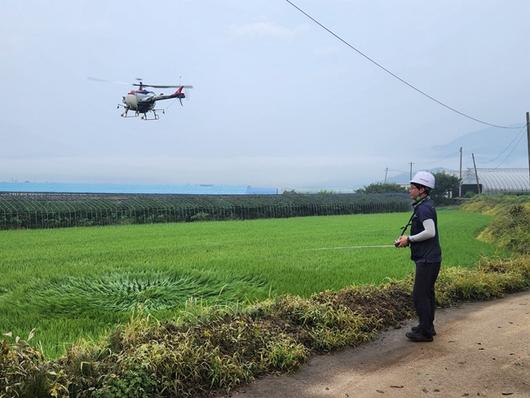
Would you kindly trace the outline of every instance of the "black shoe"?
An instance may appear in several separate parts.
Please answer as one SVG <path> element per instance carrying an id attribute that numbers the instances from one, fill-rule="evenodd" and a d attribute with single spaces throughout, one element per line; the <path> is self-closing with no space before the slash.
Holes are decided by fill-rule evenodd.
<path id="1" fill-rule="evenodd" d="M 431 342 L 434 340 L 433 339 L 432 335 L 426 335 L 419 332 L 406 332 L 406 337 L 412 341 L 417 342 Z"/>
<path id="2" fill-rule="evenodd" d="M 415 333 L 420 331 L 420 330 L 419 326 L 415 326 L 411 328 L 412 332 L 416 332 Z M 434 328 L 432 328 L 431 333 L 432 336 L 436 336 L 437 333 L 436 332 Z"/>

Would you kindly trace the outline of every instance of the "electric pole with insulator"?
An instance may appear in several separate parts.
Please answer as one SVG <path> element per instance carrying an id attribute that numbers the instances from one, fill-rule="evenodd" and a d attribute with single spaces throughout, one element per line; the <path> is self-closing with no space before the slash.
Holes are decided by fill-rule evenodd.
<path id="1" fill-rule="evenodd" d="M 463 153 L 462 151 L 462 147 L 460 147 L 460 162 L 459 179 L 459 197 L 462 197 L 462 157 Z"/>

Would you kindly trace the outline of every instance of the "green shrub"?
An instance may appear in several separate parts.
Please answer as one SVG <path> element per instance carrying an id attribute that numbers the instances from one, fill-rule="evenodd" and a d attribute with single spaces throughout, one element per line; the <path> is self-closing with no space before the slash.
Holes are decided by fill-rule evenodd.
<path id="1" fill-rule="evenodd" d="M 358 193 L 370 194 L 371 193 L 406 193 L 407 189 L 398 184 L 394 183 L 373 183 L 355 191 Z"/>

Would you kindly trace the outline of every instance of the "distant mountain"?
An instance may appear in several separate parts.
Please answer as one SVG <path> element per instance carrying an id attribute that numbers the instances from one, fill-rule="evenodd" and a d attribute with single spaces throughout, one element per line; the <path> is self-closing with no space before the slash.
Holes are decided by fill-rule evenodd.
<path id="1" fill-rule="evenodd" d="M 446 144 L 432 147 L 433 155 L 434 159 L 438 158 L 442 159 L 449 158 L 458 158 L 459 154 L 459 148 L 463 146 L 464 156 L 470 156 L 473 152 L 477 158 L 481 160 L 481 167 L 495 167 L 505 159 L 503 166 L 523 161 L 527 159 L 527 151 L 526 126 L 519 129 L 501 129 L 491 127 L 465 134 Z M 482 164 L 485 162 L 490 164 Z"/>
<path id="2" fill-rule="evenodd" d="M 429 159 L 425 162 L 433 165 L 429 170 L 436 173 L 441 171 L 455 175 L 459 175 L 454 166 L 458 167 L 459 150 L 462 146 L 464 156 L 463 169 L 472 168 L 471 153 L 475 154 L 477 168 L 499 168 L 528 167 L 528 155 L 526 126 L 512 129 L 487 128 L 464 134 L 446 144 L 432 147 L 425 157 Z M 403 172 L 388 178 L 388 182 L 402 184 L 408 183 L 411 174 Z"/>

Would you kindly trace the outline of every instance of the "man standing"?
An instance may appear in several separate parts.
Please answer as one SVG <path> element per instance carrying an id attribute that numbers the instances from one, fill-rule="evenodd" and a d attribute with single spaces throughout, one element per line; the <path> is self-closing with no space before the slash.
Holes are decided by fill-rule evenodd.
<path id="1" fill-rule="evenodd" d="M 424 171 L 419 171 L 410 182 L 409 193 L 413 201 L 413 214 L 411 220 L 411 236 L 403 235 L 394 243 L 398 247 L 405 247 L 410 245 L 411 253 L 411 258 L 416 264 L 415 278 L 413 292 L 413 299 L 416 312 L 420 323 L 405 335 L 413 342 L 430 342 L 436 334 L 433 323 L 435 311 L 435 284 L 441 265 L 441 248 L 439 242 L 436 211 L 433 202 L 429 196 L 429 191 L 435 187 L 435 178 L 431 173 Z"/>

